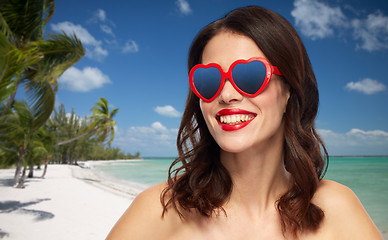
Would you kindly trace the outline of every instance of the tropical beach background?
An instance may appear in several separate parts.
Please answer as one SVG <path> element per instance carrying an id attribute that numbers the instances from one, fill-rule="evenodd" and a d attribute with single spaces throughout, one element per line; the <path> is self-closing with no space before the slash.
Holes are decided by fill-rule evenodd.
<path id="1" fill-rule="evenodd" d="M 350 187 L 358 196 L 386 239 L 388 232 L 388 213 L 385 204 L 388 194 L 388 113 L 386 107 L 388 100 L 388 81 L 385 70 L 388 59 L 388 2 L 373 0 L 369 1 L 333 0 L 281 0 L 277 1 L 253 0 L 239 1 L 227 0 L 107 1 L 1 0 L 0 5 L 0 169 L 0 239 L 95 239 L 103 238 L 138 193 L 149 186 L 166 180 L 168 168 L 177 154 L 175 141 L 188 89 L 186 66 L 187 53 L 192 39 L 201 28 L 235 8 L 250 5 L 259 5 L 278 12 L 294 25 L 306 46 L 317 78 L 320 92 L 320 110 L 315 124 L 328 149 L 331 158 L 326 178 L 337 181 Z"/>
<path id="2" fill-rule="evenodd" d="M 382 233 L 388 234 L 388 209 L 386 205 L 388 193 L 388 156 L 384 157 L 376 157 L 354 156 L 352 157 L 331 157 L 329 163 L 327 173 L 324 178 L 336 181 L 349 187 L 355 192 L 367 211 Z M 97 163 L 90 163 L 93 170 L 97 175 L 115 182 L 126 185 L 134 185 L 141 189 L 166 181 L 168 170 L 175 158 L 146 158 L 141 160 L 101 162 Z"/>

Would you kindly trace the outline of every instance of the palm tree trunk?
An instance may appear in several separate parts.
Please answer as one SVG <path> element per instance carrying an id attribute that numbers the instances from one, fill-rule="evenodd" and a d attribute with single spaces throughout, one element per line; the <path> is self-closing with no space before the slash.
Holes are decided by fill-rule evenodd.
<path id="1" fill-rule="evenodd" d="M 28 178 L 33 178 L 33 171 L 34 165 L 32 162 L 29 166 L 29 169 Z"/>
<path id="2" fill-rule="evenodd" d="M 23 160 L 25 154 L 25 150 L 23 146 L 22 145 L 19 149 L 19 158 L 17 166 L 15 173 L 14 180 L 14 185 L 12 186 L 17 187 L 18 187 L 19 182 L 19 178 L 22 166 Z"/>
<path id="3" fill-rule="evenodd" d="M 61 142 L 57 143 L 58 146 L 72 142 L 77 140 L 87 135 L 95 133 L 98 129 L 97 127 L 96 129 L 94 129 L 90 131 L 75 137 Z"/>
<path id="4" fill-rule="evenodd" d="M 45 164 L 43 173 L 41 177 L 42 178 L 44 178 L 46 174 L 49 160 L 48 157 L 45 161 Z"/>
<path id="5" fill-rule="evenodd" d="M 70 156 L 70 149 L 68 149 L 66 155 L 66 162 L 71 165 L 72 165 L 72 160 Z"/>
<path id="6" fill-rule="evenodd" d="M 23 169 L 22 177 L 21 177 L 20 181 L 19 181 L 17 186 L 15 187 L 20 188 L 24 188 L 24 183 L 26 176 L 26 170 L 27 166 L 24 166 Z"/>

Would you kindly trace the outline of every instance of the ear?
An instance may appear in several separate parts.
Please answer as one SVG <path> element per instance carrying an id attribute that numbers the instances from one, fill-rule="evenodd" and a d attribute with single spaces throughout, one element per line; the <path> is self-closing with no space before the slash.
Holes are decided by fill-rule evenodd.
<path id="1" fill-rule="evenodd" d="M 286 111 L 289 99 L 290 99 L 291 94 L 291 90 L 289 84 L 288 84 L 283 81 L 283 93 L 285 102 L 284 107 L 284 113 L 286 113 Z"/>

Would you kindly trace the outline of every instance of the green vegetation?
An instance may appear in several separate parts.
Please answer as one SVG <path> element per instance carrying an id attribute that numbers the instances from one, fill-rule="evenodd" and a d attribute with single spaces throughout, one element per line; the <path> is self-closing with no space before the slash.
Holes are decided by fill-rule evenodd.
<path id="1" fill-rule="evenodd" d="M 22 187 L 25 179 L 27 168 L 29 168 L 28 177 L 33 177 L 33 166 L 45 165 L 43 176 L 44 177 L 49 162 L 72 164 L 77 164 L 77 160 L 94 159 L 125 159 L 139 157 L 139 152 L 134 156 L 124 153 L 118 148 L 112 148 L 110 145 L 114 138 L 114 128 L 116 123 L 113 119 L 117 113 L 118 109 L 109 110 L 109 106 L 106 98 L 100 98 L 92 110 L 92 114 L 83 120 L 73 112 L 68 116 L 63 105 L 59 107 L 58 111 L 54 111 L 55 95 L 58 89 L 57 78 L 84 56 L 85 51 L 81 42 L 75 35 L 70 36 L 64 33 L 56 34 L 44 32 L 46 25 L 52 16 L 55 8 L 54 0 L 1 0 L 0 5 L 0 168 L 16 166 L 14 181 L 14 187 Z M 24 101 L 14 100 L 17 93 Z"/>
<path id="2" fill-rule="evenodd" d="M 53 162 L 60 163 L 77 164 L 77 160 L 100 160 L 127 159 L 138 158 L 140 153 L 135 154 L 137 155 L 126 154 L 118 148 L 112 148 L 110 144 L 114 137 L 114 131 L 115 121 L 112 119 L 118 111 L 118 109 L 109 110 L 107 101 L 102 97 L 92 109 L 92 116 L 82 119 L 74 113 L 73 109 L 70 114 L 67 114 L 64 106 L 62 105 L 54 113 L 47 123 L 46 127 L 48 131 L 54 134 L 55 141 L 58 142 L 54 147 L 55 153 L 52 159 Z"/>

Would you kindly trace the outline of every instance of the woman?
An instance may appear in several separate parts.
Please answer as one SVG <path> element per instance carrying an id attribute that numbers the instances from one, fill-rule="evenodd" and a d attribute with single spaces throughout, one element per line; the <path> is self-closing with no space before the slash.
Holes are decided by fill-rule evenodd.
<path id="1" fill-rule="evenodd" d="M 188 60 L 189 78 L 191 88 L 178 136 L 179 157 L 171 166 L 168 182 L 150 188 L 139 195 L 112 230 L 107 239 L 381 239 L 379 232 L 353 192 L 340 184 L 322 179 L 325 169 L 326 150 L 314 127 L 318 106 L 318 92 L 314 74 L 303 44 L 294 29 L 284 18 L 269 10 L 258 7 L 245 7 L 233 11 L 224 18 L 210 24 L 198 34 L 191 47 Z"/>

